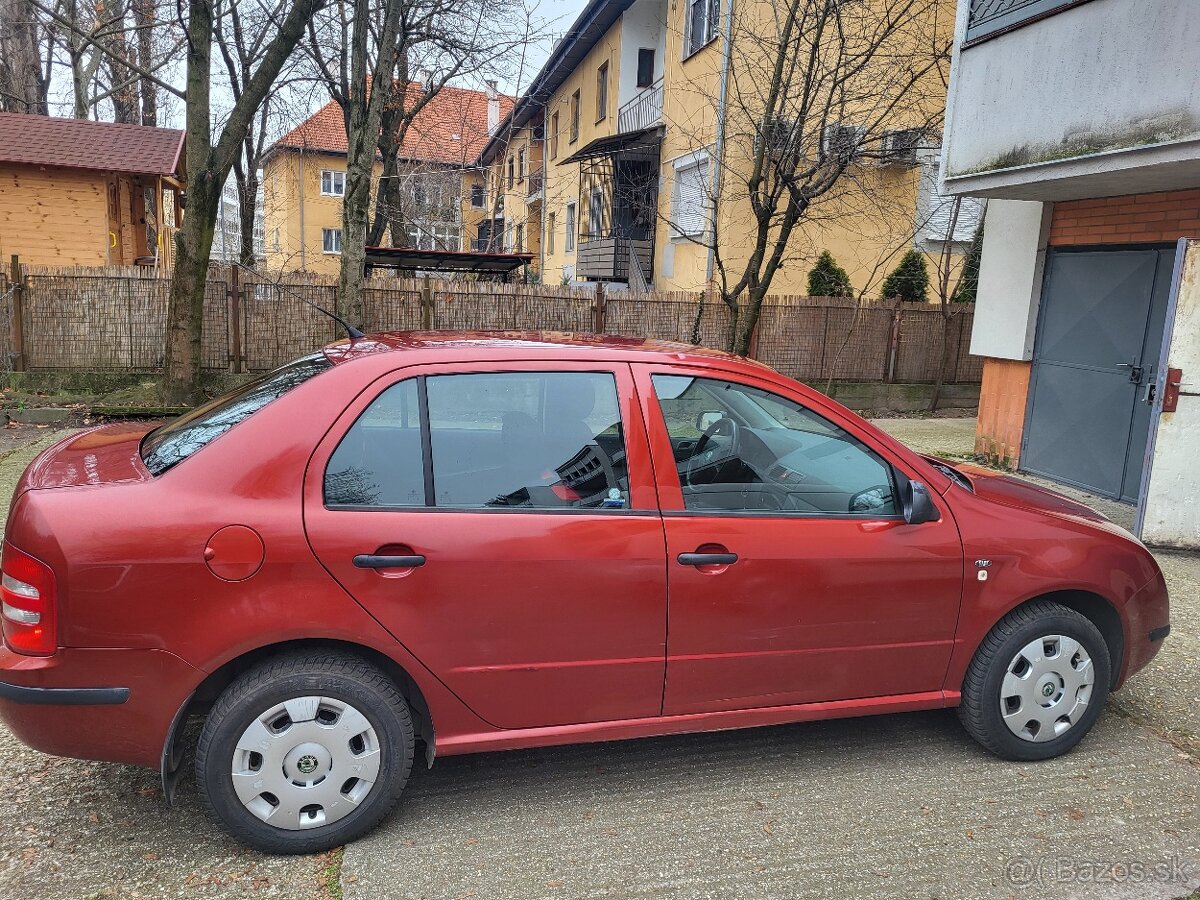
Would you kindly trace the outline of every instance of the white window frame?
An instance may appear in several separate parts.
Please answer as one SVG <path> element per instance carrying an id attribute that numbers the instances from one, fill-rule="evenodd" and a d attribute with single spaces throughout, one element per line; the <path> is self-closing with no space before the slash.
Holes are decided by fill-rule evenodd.
<path id="1" fill-rule="evenodd" d="M 323 169 L 320 174 L 321 182 L 321 195 L 331 197 L 344 197 L 345 191 L 345 176 L 347 174 L 343 171 Z"/>
<path id="2" fill-rule="evenodd" d="M 547 215 L 547 222 L 545 242 L 546 244 L 546 254 L 553 255 L 555 251 L 555 232 L 557 220 L 556 213 L 550 211 Z"/>
<path id="3" fill-rule="evenodd" d="M 673 177 L 670 224 L 670 235 L 672 239 L 688 239 L 702 236 L 708 231 L 710 214 L 710 156 L 707 150 L 701 149 L 673 160 Z M 700 193 L 697 200 L 681 196 L 681 188 L 689 187 L 685 179 L 699 175 Z M 698 203 L 700 209 L 685 211 L 680 207 L 684 201 Z"/>
<path id="4" fill-rule="evenodd" d="M 720 28 L 721 9 L 722 5 L 721 0 L 685 0 L 683 42 L 683 58 L 687 59 L 714 41 L 718 36 Z M 699 43 L 692 44 L 694 18 L 698 12 L 705 16 Z"/>
<path id="5" fill-rule="evenodd" d="M 574 253 L 576 244 L 577 212 L 577 205 L 574 201 L 565 205 L 565 228 L 564 253 L 569 254 Z"/>
<path id="6" fill-rule="evenodd" d="M 322 228 L 322 252 L 327 255 L 340 255 L 342 252 L 342 229 L 338 228 Z"/>

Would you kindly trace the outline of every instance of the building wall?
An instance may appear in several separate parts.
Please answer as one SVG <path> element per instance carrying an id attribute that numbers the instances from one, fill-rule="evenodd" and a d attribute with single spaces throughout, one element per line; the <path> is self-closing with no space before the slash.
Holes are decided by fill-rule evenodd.
<path id="1" fill-rule="evenodd" d="M 1175 241 L 1182 237 L 1200 237 L 1200 189 L 1153 193 L 1064 202 L 1055 204 L 1049 239 L 1050 246 L 1058 246 Z"/>
<path id="2" fill-rule="evenodd" d="M 970 47 L 961 48 L 967 25 L 967 2 L 960 3 L 959 46 L 953 61 L 943 160 L 944 174 L 952 190 L 1021 199 L 1058 200 L 1108 196 L 1177 186 L 1200 175 L 1200 93 L 1195 90 L 1195 52 L 1200 43 L 1200 20 L 1193 0 L 1157 0 L 1151 4 L 1120 0 L 1090 0 Z"/>
<path id="3" fill-rule="evenodd" d="M 342 228 L 342 197 L 321 196 L 321 171 L 326 170 L 346 172 L 346 157 L 341 155 L 283 150 L 272 154 L 264 166 L 264 218 L 267 268 L 272 271 L 301 270 L 320 274 L 337 275 L 340 256 L 323 251 L 323 228 Z M 380 173 L 382 166 L 376 164 L 375 175 Z"/>
<path id="4" fill-rule="evenodd" d="M 16 253 L 25 264 L 108 266 L 112 255 L 106 192 L 108 179 L 102 173 L 12 165 L 0 166 L 0 258 L 6 263 Z M 132 261 L 133 239 L 122 230 L 117 240 L 128 242 Z M 123 193 L 121 209 L 128 209 L 128 185 Z"/>

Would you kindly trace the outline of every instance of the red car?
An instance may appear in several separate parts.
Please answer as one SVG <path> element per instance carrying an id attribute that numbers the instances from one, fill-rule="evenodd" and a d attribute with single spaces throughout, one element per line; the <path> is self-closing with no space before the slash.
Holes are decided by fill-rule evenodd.
<path id="1" fill-rule="evenodd" d="M 272 852 L 311 852 L 342 844 L 373 828 L 397 801 L 420 745 L 429 764 L 442 755 L 958 706 L 966 730 L 990 751 L 1012 760 L 1048 759 L 1072 748 L 1097 720 L 1107 694 L 1153 658 L 1169 628 L 1166 584 L 1151 554 L 1125 531 L 1073 501 L 993 472 L 919 456 L 826 397 L 751 361 L 696 348 L 639 340 L 514 333 L 404 333 L 345 341 L 279 369 L 168 424 L 103 426 L 67 438 L 33 461 L 16 489 L 4 543 L 0 715 L 21 740 L 47 753 L 160 767 L 168 799 L 180 768 L 185 719 L 204 717 L 194 762 L 201 798 L 212 815 L 241 841 Z"/>

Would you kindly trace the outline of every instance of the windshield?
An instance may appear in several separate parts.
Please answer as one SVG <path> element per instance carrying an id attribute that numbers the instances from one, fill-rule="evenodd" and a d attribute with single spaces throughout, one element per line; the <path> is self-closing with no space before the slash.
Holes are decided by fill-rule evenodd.
<path id="1" fill-rule="evenodd" d="M 158 475 L 190 456 L 282 395 L 332 366 L 322 352 L 295 361 L 256 379 L 157 428 L 143 438 L 140 449 L 143 462 L 153 475 Z"/>

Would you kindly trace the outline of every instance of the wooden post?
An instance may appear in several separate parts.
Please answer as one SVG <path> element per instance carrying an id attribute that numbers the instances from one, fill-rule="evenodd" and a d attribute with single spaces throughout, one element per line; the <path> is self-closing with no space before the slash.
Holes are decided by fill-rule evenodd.
<path id="1" fill-rule="evenodd" d="M 230 349 L 230 371 L 236 374 L 243 372 L 243 347 L 241 289 L 239 282 L 239 268 L 237 264 L 231 264 L 228 288 L 229 333 Z"/>
<path id="2" fill-rule="evenodd" d="M 425 275 L 422 280 L 421 297 L 421 318 L 423 330 L 429 331 L 433 330 L 434 310 L 434 304 L 431 284 L 429 276 Z"/>
<path id="3" fill-rule="evenodd" d="M 602 334 L 605 332 L 606 312 L 606 299 L 604 281 L 597 281 L 595 288 L 595 296 L 593 314 L 594 320 L 593 325 L 595 334 Z"/>
<path id="4" fill-rule="evenodd" d="M 23 313 L 25 284 L 21 272 L 21 268 L 18 255 L 14 254 L 11 258 L 11 280 L 12 284 L 11 301 L 11 327 L 10 334 L 13 369 L 18 372 L 25 371 L 24 330 Z"/>
<path id="5" fill-rule="evenodd" d="M 886 383 L 894 383 L 897 363 L 902 312 L 901 307 L 897 304 L 893 316 L 889 338 L 889 347 L 886 362 L 884 379 Z"/>

